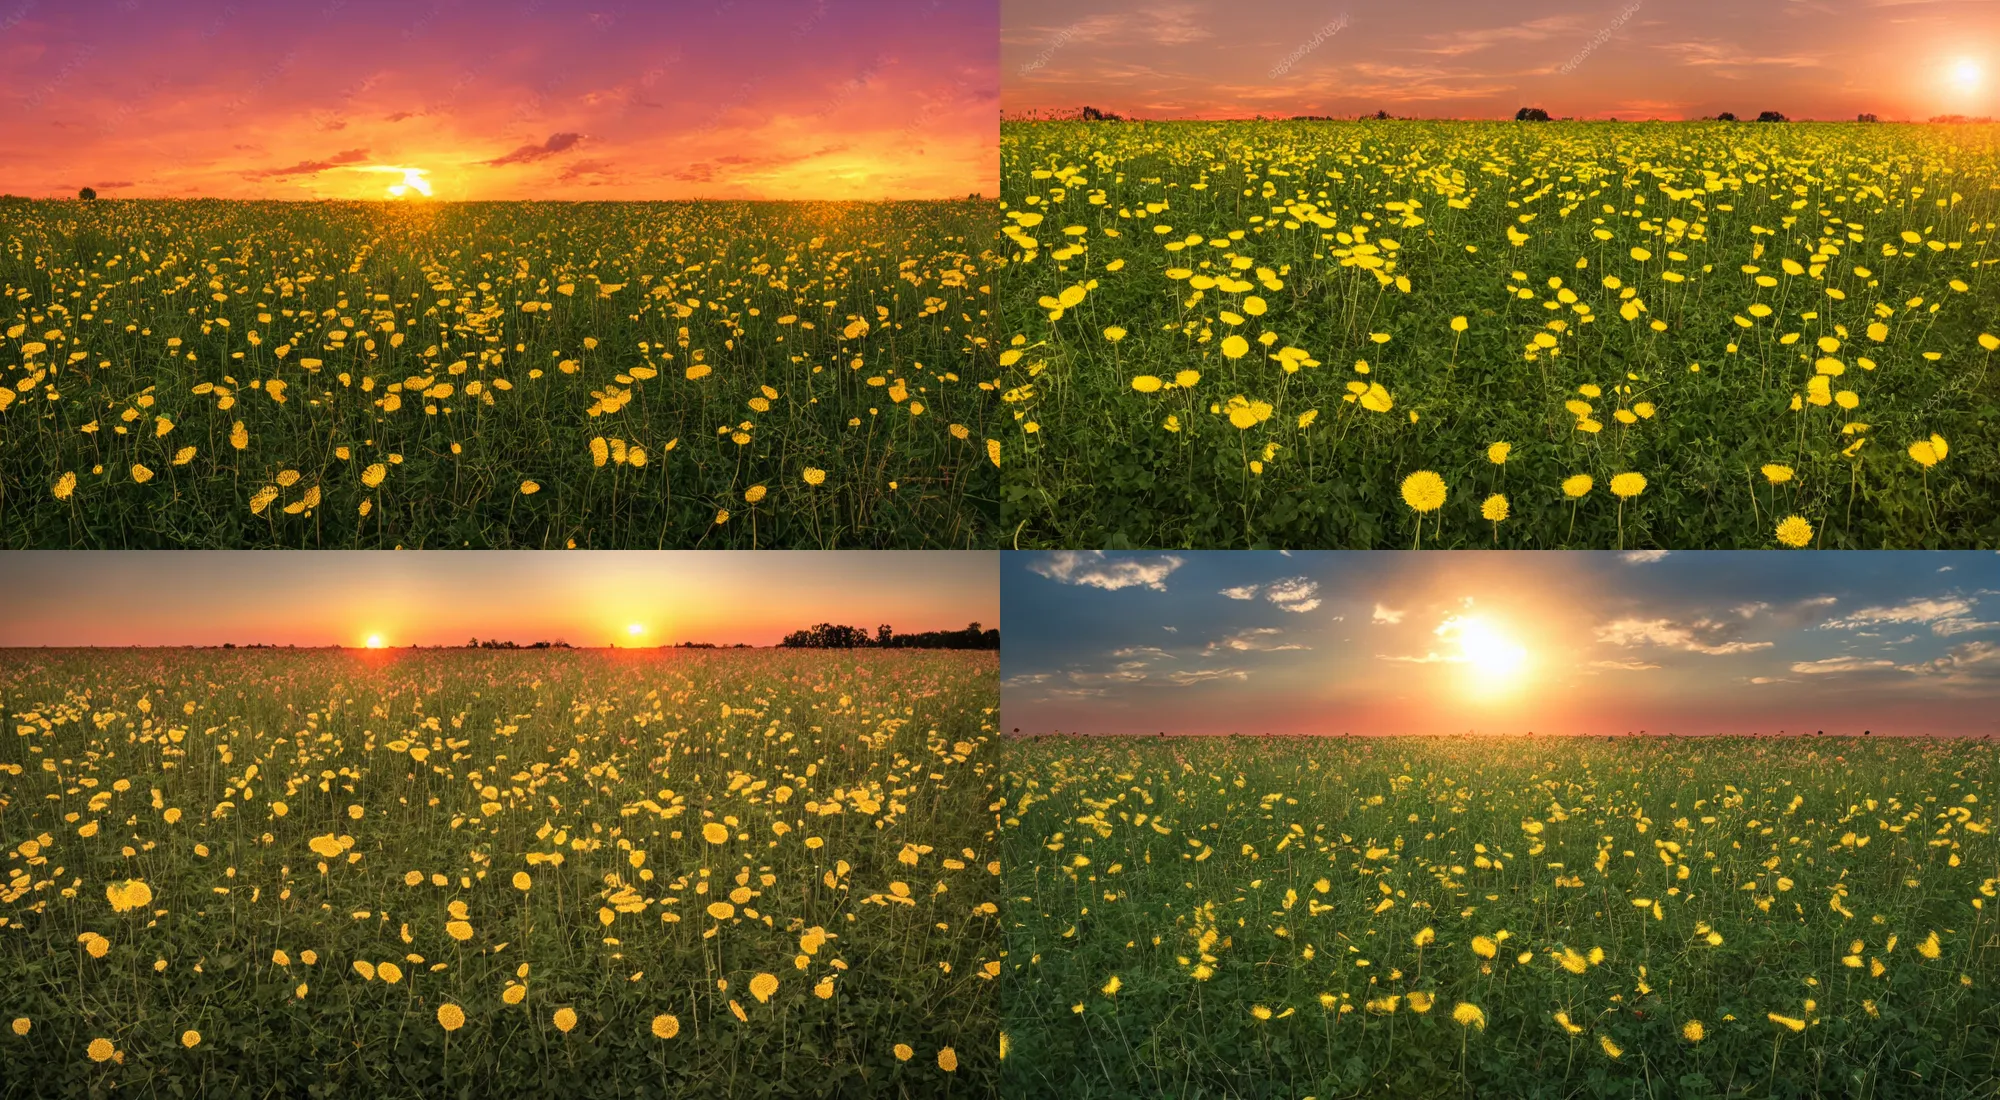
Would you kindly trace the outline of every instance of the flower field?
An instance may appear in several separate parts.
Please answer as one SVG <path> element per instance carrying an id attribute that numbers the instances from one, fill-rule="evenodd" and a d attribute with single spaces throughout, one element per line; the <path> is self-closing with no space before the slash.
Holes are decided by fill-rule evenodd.
<path id="1" fill-rule="evenodd" d="M 992 653 L 591 651 L 546 653 L 130 650 L 116 653 L 14 649 L 0 663 L 6 734 L 0 752 L 0 1095 L 456 1095 L 505 1089 L 518 1096 L 990 1096 L 997 1073 L 998 884 L 988 777 L 998 680 Z"/>
<path id="2" fill-rule="evenodd" d="M 1454 739 L 1040 738 L 1012 746 L 1003 826 L 1006 938 L 1003 1094 L 1027 1096 L 1967 1096 L 1991 1093 L 2000 1076 L 2000 946 L 1994 916 L 2000 849 L 1992 830 L 2000 760 L 1991 741 L 1756 739 Z"/>
<path id="3" fill-rule="evenodd" d="M 1136 124 L 1018 122 L 1002 126 L 1003 229 L 1010 241 L 999 331 L 1008 459 L 1001 512 L 1008 545 L 1030 547 L 1936 548 L 2000 546 L 2000 245 L 2000 130 L 1992 126 L 1237 122 Z"/>
<path id="4" fill-rule="evenodd" d="M 986 547 L 996 540 L 999 444 L 991 439 L 991 204 L 973 202 L 880 204 L 548 203 L 388 205 L 378 203 L 10 202 L 0 209 L 0 544 L 17 547 L 563 548 Z"/>

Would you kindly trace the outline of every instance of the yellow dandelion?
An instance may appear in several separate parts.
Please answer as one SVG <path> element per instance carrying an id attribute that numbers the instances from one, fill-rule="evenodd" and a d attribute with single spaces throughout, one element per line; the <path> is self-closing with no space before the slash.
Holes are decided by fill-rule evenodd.
<path id="1" fill-rule="evenodd" d="M 1590 474 L 1578 474 L 1565 479 L 1562 483 L 1561 488 L 1566 497 L 1573 499 L 1581 498 L 1591 490 L 1594 484 L 1594 480 Z"/>
<path id="2" fill-rule="evenodd" d="M 754 504 L 762 501 L 767 493 L 767 487 L 761 484 L 749 487 L 744 493 L 744 498 L 747 503 Z"/>
<path id="3" fill-rule="evenodd" d="M 465 1025 L 465 1016 L 461 1007 L 454 1003 L 447 1002 L 440 1005 L 436 1013 L 437 1021 L 445 1031 L 450 1032 L 458 1030 Z"/>
<path id="4" fill-rule="evenodd" d="M 896 1043 L 893 1048 L 894 1056 L 900 1061 L 908 1062 L 914 1054 L 914 1049 L 906 1043 Z"/>
<path id="5" fill-rule="evenodd" d="M 57 500 L 68 500 L 73 493 L 77 483 L 77 478 L 74 472 L 65 472 L 57 480 L 52 487 L 52 493 Z"/>
<path id="6" fill-rule="evenodd" d="M 1419 470 L 1405 477 L 1401 485 L 1401 494 L 1407 505 L 1419 513 L 1427 513 L 1437 510 L 1444 503 L 1447 493 L 1446 485 L 1441 476 L 1431 470 Z"/>
<path id="7" fill-rule="evenodd" d="M 1776 536 L 1779 542 L 1792 548 L 1802 548 L 1810 544 L 1814 533 L 1810 522 L 1798 515 L 1789 515 L 1777 525 Z"/>
<path id="8" fill-rule="evenodd" d="M 1511 453 L 1511 444 L 1504 441 L 1492 443 L 1487 449 L 1486 455 L 1489 462 L 1496 465 L 1503 465 L 1508 459 Z"/>
<path id="9" fill-rule="evenodd" d="M 1482 1010 L 1477 1006 L 1467 1002 L 1458 1002 L 1453 1011 L 1453 1019 L 1462 1026 L 1483 1031 L 1486 1025 L 1486 1018 Z"/>
<path id="10" fill-rule="evenodd" d="M 826 476 L 826 471 L 813 467 L 805 467 L 802 472 L 803 481 L 810 486 L 818 486 L 824 483 Z"/>
<path id="11" fill-rule="evenodd" d="M 1482 505 L 1482 516 L 1489 521 L 1496 523 L 1506 520 L 1509 515 L 1509 503 L 1505 495 L 1496 493 L 1488 497 Z"/>
<path id="12" fill-rule="evenodd" d="M 563 1007 L 556 1011 L 553 1018 L 554 1026 L 560 1031 L 566 1034 L 576 1026 L 577 1020 L 576 1013 L 570 1007 Z"/>
<path id="13" fill-rule="evenodd" d="M 116 1052 L 113 1043 L 107 1039 L 101 1037 L 92 1040 L 87 1047 L 87 1056 L 94 1062 L 103 1062 L 112 1058 Z"/>
<path id="14" fill-rule="evenodd" d="M 1793 1032 L 1802 1032 L 1806 1026 L 1806 1022 L 1802 1019 L 1786 1016 L 1774 1012 L 1766 1014 L 1769 1020 Z"/>
<path id="15" fill-rule="evenodd" d="M 1681 1029 L 1683 1039 L 1691 1043 L 1699 1043 L 1706 1037 L 1705 1027 L 1699 1019 L 1691 1019 L 1684 1024 Z"/>
<path id="16" fill-rule="evenodd" d="M 1613 1059 L 1621 1058 L 1623 1052 L 1622 1048 L 1607 1035 L 1599 1035 L 1599 1046 L 1607 1056 Z"/>
<path id="17" fill-rule="evenodd" d="M 940 1069 L 946 1072 L 954 1072 L 958 1065 L 955 1049 L 948 1046 L 941 1049 L 937 1056 L 937 1063 Z"/>
<path id="18" fill-rule="evenodd" d="M 761 1003 L 765 1003 L 779 989 L 779 983 L 775 975 L 768 973 L 759 973 L 753 977 L 749 985 L 750 992 Z"/>
<path id="19" fill-rule="evenodd" d="M 539 491 L 541 487 L 535 480 L 524 480 L 520 487 L 520 491 L 522 495 L 531 495 Z"/>
<path id="20" fill-rule="evenodd" d="M 712 845 L 718 845 L 728 842 L 730 835 L 727 827 L 718 822 L 711 821 L 703 825 L 702 830 L 703 840 Z"/>
<path id="21" fill-rule="evenodd" d="M 10 1026 L 13 1033 L 18 1036 L 26 1036 L 32 1028 L 32 1020 L 28 1017 L 15 1017 L 11 1022 Z"/>
<path id="22" fill-rule="evenodd" d="M 675 1015 L 663 1013 L 654 1017 L 651 1024 L 651 1031 L 654 1036 L 662 1040 L 674 1038 L 680 1031 L 680 1023 Z"/>
<path id="23" fill-rule="evenodd" d="M 1614 476 L 1610 483 L 1610 491 L 1621 498 L 1629 498 L 1639 496 L 1647 486 L 1647 480 L 1642 473 L 1626 472 Z"/>
<path id="24" fill-rule="evenodd" d="M 131 468 L 131 475 L 134 482 L 143 484 L 154 476 L 154 471 L 142 464 L 134 464 Z"/>

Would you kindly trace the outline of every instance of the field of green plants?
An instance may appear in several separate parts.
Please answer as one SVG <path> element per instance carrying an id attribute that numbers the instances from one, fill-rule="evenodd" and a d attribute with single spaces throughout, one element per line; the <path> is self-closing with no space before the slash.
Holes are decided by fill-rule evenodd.
<path id="1" fill-rule="evenodd" d="M 1993 829 L 2000 756 L 1992 742 L 1836 739 L 1456 739 L 1040 738 L 1011 747 L 1001 842 L 1005 870 L 1004 1095 L 1083 1097 L 1975 1097 L 2000 1090 L 2000 931 L 1994 922 L 2000 853 Z"/>
<path id="2" fill-rule="evenodd" d="M 1991 125 L 1492 123 L 1016 123 L 1001 128 L 1003 230 L 1009 239 L 1000 331 L 1009 460 L 1003 488 L 1003 539 L 1016 548 L 1198 547 L 1839 548 L 2000 547 L 2000 246 L 2000 128 Z"/>
<path id="3" fill-rule="evenodd" d="M 0 223 L 0 546 L 51 548 L 555 548 L 988 547 L 997 540 L 999 442 L 993 439 L 991 203 L 440 203 L 8 202 Z"/>
<path id="4" fill-rule="evenodd" d="M 991 1095 L 998 1072 L 999 869 L 989 801 L 998 664 L 993 653 L 778 651 L 120 651 L 13 650 L 0 660 L 0 874 L 0 1096 L 460 1096 L 551 1096 L 938 1097 Z"/>

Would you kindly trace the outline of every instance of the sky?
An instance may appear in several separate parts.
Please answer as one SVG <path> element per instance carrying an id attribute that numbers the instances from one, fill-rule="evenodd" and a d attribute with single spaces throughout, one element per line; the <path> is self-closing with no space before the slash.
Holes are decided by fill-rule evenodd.
<path id="1" fill-rule="evenodd" d="M 1864 111 L 1889 119 L 1926 119 L 1939 114 L 2000 115 L 2000 4 L 1984 0 L 1537 0 L 1502 4 L 1478 0 L 1169 0 L 1008 0 L 1002 16 L 1002 108 L 1010 115 L 1090 106 L 1151 119 L 1360 114 L 1383 110 L 1405 117 L 1510 118 L 1520 106 L 1540 106 L 1556 117 L 1696 119 L 1727 111 L 1748 119 L 1772 109 L 1794 118 L 1849 119 Z"/>
<path id="2" fill-rule="evenodd" d="M 1001 566 L 1003 724 L 1026 733 L 1198 734 L 1742 734 L 1775 733 L 1982 735 L 2000 732 L 2000 554 L 1972 552 L 1264 552 L 1062 552 L 1006 554 Z"/>
<path id="3" fill-rule="evenodd" d="M 998 0 L 0 0 L 0 193 L 72 196 L 87 185 L 104 197 L 384 198 L 416 168 L 437 199 L 933 199 L 997 193 Z"/>
<path id="4" fill-rule="evenodd" d="M 142 551 L 120 552 L 0 551 L 0 647 L 251 644 L 355 646 L 461 645 L 473 637 L 520 642 L 563 639 L 576 646 L 669 645 L 684 641 L 770 645 L 792 631 L 825 622 L 873 628 L 886 623 L 902 633 L 998 625 L 997 552 L 861 551 L 738 552 L 702 551 L 620 552 Z"/>

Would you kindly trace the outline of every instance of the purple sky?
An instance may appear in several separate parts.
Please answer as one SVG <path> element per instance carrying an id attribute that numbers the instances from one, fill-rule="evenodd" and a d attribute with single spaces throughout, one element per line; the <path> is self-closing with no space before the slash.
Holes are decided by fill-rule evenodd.
<path id="1" fill-rule="evenodd" d="M 251 2 L 247 0 L 0 0 L 0 191 L 45 197 L 91 186 L 107 197 L 378 198 L 415 167 L 441 199 L 737 197 L 799 199 L 945 198 L 997 191 L 997 0 L 516 0 Z"/>

